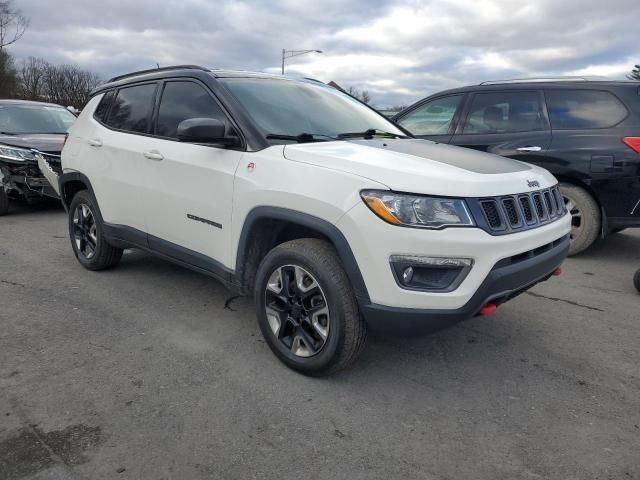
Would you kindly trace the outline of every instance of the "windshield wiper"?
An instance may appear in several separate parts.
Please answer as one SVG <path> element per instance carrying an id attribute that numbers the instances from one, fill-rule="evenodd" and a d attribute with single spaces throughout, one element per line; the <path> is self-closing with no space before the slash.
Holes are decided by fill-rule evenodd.
<path id="1" fill-rule="evenodd" d="M 350 138 L 357 138 L 362 137 L 366 139 L 371 139 L 375 136 L 390 138 L 408 138 L 407 136 L 384 131 L 379 129 L 372 128 L 366 130 L 362 132 L 351 132 L 341 133 L 336 136 L 341 139 Z"/>
<path id="2" fill-rule="evenodd" d="M 321 141 L 337 140 L 337 139 L 328 135 L 320 134 L 305 133 L 301 133 L 297 135 L 278 134 L 270 133 L 266 135 L 266 139 L 283 140 L 288 140 L 295 141 L 299 143 L 305 143 Z"/>
<path id="3" fill-rule="evenodd" d="M 0 131 L 0 134 L 5 135 L 14 136 L 17 134 L 10 132 L 8 132 Z"/>

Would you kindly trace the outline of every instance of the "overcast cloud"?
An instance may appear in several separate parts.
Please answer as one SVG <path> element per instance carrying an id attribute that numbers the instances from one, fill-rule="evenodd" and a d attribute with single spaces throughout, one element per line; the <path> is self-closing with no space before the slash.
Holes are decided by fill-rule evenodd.
<path id="1" fill-rule="evenodd" d="M 178 63 L 192 63 L 215 67 L 256 70 L 279 73 L 281 49 L 320 49 L 325 53 L 307 55 L 288 60 L 287 73 L 368 89 L 376 106 L 406 104 L 443 89 L 490 79 L 553 75 L 602 75 L 622 79 L 640 59 L 640 0 L 440 0 L 436 1 L 294 0 L 270 1 L 192 0 L 55 0 L 16 0 L 15 5 L 32 18 L 29 30 L 10 50 L 18 59 L 34 55 L 55 63 L 73 63 L 96 72 L 104 78 L 134 70 Z"/>

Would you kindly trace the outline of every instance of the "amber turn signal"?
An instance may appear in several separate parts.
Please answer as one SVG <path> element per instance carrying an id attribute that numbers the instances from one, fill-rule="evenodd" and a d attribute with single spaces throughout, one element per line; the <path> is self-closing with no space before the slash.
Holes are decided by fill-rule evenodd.
<path id="1" fill-rule="evenodd" d="M 399 225 L 400 221 L 389 212 L 382 201 L 382 200 L 376 197 L 363 195 L 363 198 L 368 207 L 379 217 L 385 221 L 391 224 L 395 225 Z"/>

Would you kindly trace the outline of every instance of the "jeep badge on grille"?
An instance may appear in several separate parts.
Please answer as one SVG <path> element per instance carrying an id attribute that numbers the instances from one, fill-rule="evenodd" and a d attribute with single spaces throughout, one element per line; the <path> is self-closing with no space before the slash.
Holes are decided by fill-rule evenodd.
<path id="1" fill-rule="evenodd" d="M 532 180 L 527 180 L 527 183 L 530 188 L 539 188 L 540 186 L 539 182 L 535 180 L 531 181 Z"/>

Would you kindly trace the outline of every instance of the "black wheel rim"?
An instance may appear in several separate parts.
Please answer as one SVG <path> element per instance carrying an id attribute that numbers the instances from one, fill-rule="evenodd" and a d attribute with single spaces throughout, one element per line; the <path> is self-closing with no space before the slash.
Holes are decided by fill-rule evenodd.
<path id="1" fill-rule="evenodd" d="M 88 205 L 84 204 L 79 204 L 75 209 L 73 213 L 73 236 L 76 249 L 85 259 L 90 259 L 95 255 L 97 247 L 97 232 L 95 220 L 93 213 Z"/>
<path id="2" fill-rule="evenodd" d="M 269 278 L 266 289 L 265 302 L 265 310 L 270 329 L 278 342 L 294 355 L 300 357 L 310 357 L 319 353 L 326 343 L 329 334 L 330 320 L 328 304 L 325 295 L 316 279 L 306 270 L 301 267 L 293 265 L 285 265 L 276 269 Z"/>

